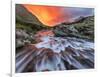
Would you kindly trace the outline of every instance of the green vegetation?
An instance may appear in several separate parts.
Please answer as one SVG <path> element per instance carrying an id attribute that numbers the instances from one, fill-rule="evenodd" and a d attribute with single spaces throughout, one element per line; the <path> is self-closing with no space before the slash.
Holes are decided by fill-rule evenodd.
<path id="1" fill-rule="evenodd" d="M 87 39 L 94 40 L 94 16 L 90 16 L 85 18 L 83 19 L 85 20 L 80 20 L 80 21 L 69 24 L 65 23 L 60 24 L 54 28 L 54 33 L 55 31 L 56 36 L 64 36 L 75 37 Z"/>

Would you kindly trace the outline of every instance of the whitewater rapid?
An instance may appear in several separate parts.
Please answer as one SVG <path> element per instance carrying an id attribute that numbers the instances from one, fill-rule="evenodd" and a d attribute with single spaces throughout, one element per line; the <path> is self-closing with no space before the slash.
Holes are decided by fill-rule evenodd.
<path id="1" fill-rule="evenodd" d="M 35 46 L 38 48 L 48 48 L 53 50 L 54 52 L 59 53 L 62 51 L 65 51 L 66 46 L 67 47 L 69 47 L 79 50 L 89 49 L 87 50 L 92 49 L 94 49 L 94 43 L 93 42 L 89 42 L 89 41 L 77 38 L 71 37 L 64 37 L 66 38 L 59 37 L 55 37 L 45 36 L 47 37 L 43 37 L 39 38 L 43 41 L 41 42 L 36 44 Z"/>
<path id="2" fill-rule="evenodd" d="M 89 41 L 84 39 L 81 39 L 73 37 L 57 37 L 51 36 L 47 36 L 45 37 L 41 37 L 38 39 L 42 40 L 34 44 L 31 44 L 27 45 L 19 51 L 16 55 L 16 72 L 21 72 L 28 71 L 29 69 L 28 67 L 30 66 L 31 71 L 41 72 L 42 71 L 46 71 L 63 70 L 80 69 L 94 68 L 94 42 Z"/>

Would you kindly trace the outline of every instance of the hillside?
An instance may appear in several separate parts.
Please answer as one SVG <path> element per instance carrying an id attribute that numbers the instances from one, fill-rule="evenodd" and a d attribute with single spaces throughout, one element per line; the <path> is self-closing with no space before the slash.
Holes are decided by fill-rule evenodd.
<path id="1" fill-rule="evenodd" d="M 94 38 L 94 16 L 87 16 L 89 17 L 84 17 L 80 19 L 80 18 L 76 20 L 79 20 L 72 23 L 63 23 L 58 25 L 54 27 L 54 31 L 57 37 L 58 36 L 66 36 L 75 37 L 87 39 L 93 40 Z"/>

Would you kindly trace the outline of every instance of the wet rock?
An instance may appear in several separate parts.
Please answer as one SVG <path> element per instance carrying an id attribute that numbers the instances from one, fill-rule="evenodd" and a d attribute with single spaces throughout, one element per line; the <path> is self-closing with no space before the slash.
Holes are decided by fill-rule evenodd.
<path id="1" fill-rule="evenodd" d="M 83 39 L 66 37 L 59 37 L 50 36 L 46 37 L 40 37 L 41 41 L 37 43 L 33 44 L 26 45 L 25 47 L 16 54 L 16 72 L 29 72 L 30 69 L 31 71 L 32 72 L 49 71 L 64 70 L 82 69 L 84 69 L 94 68 L 94 45 L 93 47 L 94 43 L 93 42 L 87 41 Z M 28 63 L 31 66 L 29 67 L 28 68 Z"/>
<path id="2" fill-rule="evenodd" d="M 31 33 L 27 33 L 27 31 L 20 29 L 16 29 L 16 48 L 23 46 L 27 44 L 29 44 L 33 41 L 31 40 L 34 40 L 34 38 L 32 34 Z"/>

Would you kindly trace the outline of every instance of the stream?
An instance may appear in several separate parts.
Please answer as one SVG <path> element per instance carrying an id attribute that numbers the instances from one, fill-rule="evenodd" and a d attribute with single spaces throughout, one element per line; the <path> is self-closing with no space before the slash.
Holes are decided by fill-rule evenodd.
<path id="1" fill-rule="evenodd" d="M 29 72 L 27 71 L 35 72 L 48 71 L 65 70 L 81 69 L 85 69 L 94 68 L 94 42 L 83 39 L 81 39 L 73 37 L 55 37 L 45 36 L 47 37 L 42 37 L 40 38 L 41 42 L 35 44 L 31 44 L 26 46 L 21 49 L 19 53 L 16 54 L 16 71 L 17 73 L 22 72 Z"/>

